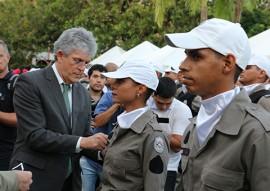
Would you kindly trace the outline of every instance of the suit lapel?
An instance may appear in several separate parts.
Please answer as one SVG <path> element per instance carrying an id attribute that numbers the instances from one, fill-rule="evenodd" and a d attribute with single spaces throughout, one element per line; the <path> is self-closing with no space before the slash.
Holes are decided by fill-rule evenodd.
<path id="1" fill-rule="evenodd" d="M 49 89 L 51 92 L 55 101 L 57 104 L 62 114 L 69 131 L 70 133 L 71 131 L 70 122 L 69 122 L 67 110 L 66 109 L 64 100 L 62 92 L 59 84 L 55 74 L 52 68 L 52 66 L 50 66 L 45 69 L 45 74 L 47 81 L 47 82 Z"/>

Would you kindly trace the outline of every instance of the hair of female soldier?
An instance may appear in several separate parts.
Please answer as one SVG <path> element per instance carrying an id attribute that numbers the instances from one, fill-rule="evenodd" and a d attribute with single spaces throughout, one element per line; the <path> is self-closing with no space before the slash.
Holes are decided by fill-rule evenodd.
<path id="1" fill-rule="evenodd" d="M 77 28 L 73 28 L 65 30 L 54 44 L 54 53 L 55 55 L 57 51 L 62 51 L 64 55 L 68 55 L 72 52 L 76 50 L 80 50 L 94 58 L 95 55 L 97 50 L 97 44 L 92 32 L 88 31 L 85 29 L 81 27 Z"/>

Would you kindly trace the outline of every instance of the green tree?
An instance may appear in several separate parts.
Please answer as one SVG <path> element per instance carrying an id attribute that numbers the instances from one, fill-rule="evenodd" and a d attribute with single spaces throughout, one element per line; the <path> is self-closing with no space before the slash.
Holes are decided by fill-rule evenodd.
<path id="1" fill-rule="evenodd" d="M 98 55 L 117 45 L 127 50 L 146 40 L 147 40 L 160 47 L 165 45 L 164 38 L 164 34 L 168 33 L 183 32 L 189 31 L 200 23 L 202 8 L 202 1 L 197 0 L 191 5 L 196 7 L 196 2 L 198 9 L 191 14 L 192 10 L 187 5 L 187 0 L 164 0 L 157 9 L 157 0 L 59 0 L 50 1 L 48 0 L 0 0 L 0 39 L 6 41 L 12 53 L 11 68 L 30 66 L 30 62 L 25 58 L 30 52 L 34 53 L 37 52 L 46 51 L 48 47 L 52 50 L 54 42 L 65 29 L 72 27 L 84 27 L 92 31 L 97 39 L 98 47 Z M 256 11 L 250 12 L 245 7 L 242 16 L 242 24 L 250 36 L 263 30 L 270 26 L 268 1 L 261 0 Z M 204 6 L 205 11 L 205 15 L 213 16 L 217 0 L 209 2 L 205 0 L 207 6 Z M 159 27 L 154 19 L 162 16 L 156 14 L 155 10 L 162 10 L 163 17 L 160 23 L 163 27 Z"/>

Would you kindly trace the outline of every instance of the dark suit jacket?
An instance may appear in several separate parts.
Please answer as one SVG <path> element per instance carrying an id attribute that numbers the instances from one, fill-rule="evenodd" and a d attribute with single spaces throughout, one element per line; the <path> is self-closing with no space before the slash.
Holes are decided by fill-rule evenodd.
<path id="1" fill-rule="evenodd" d="M 65 180 L 68 168 L 69 159 L 72 158 L 74 191 L 81 190 L 81 185 L 79 159 L 80 155 L 75 153 L 76 144 L 80 136 L 90 136 L 90 125 L 91 101 L 89 93 L 81 84 L 77 83 L 73 84 L 72 89 L 72 128 L 69 122 L 66 108 L 60 85 L 51 66 L 41 70 L 26 73 L 20 76 L 16 84 L 14 95 L 14 102 L 15 110 L 18 120 L 18 137 L 15 146 L 10 166 L 11 168 L 23 161 L 25 170 L 32 170 L 33 178 L 33 183 L 31 186 L 31 190 L 57 191 L 61 189 Z"/>

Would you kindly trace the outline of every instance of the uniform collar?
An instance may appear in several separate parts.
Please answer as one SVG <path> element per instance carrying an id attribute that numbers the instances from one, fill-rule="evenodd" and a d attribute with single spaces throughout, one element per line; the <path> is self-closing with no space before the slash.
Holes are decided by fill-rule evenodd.
<path id="1" fill-rule="evenodd" d="M 260 83 L 254 83 L 256 84 L 252 84 L 245 86 L 243 86 L 243 87 L 249 95 L 253 93 L 252 92 L 256 89 L 258 89 L 256 88 L 262 84 Z"/>
<path id="2" fill-rule="evenodd" d="M 147 124 L 151 124 L 156 123 L 157 125 L 157 122 L 154 114 L 152 110 L 149 109 L 147 110 L 143 113 L 135 120 L 134 120 L 129 129 L 130 129 L 135 132 L 139 134 L 142 133 L 145 128 Z M 158 130 L 154 124 L 153 126 L 152 124 L 153 129 L 154 129 Z M 121 128 L 121 126 L 122 125 L 118 124 L 119 128 Z"/>
<path id="3" fill-rule="evenodd" d="M 236 135 L 238 134 L 243 123 L 243 121 L 246 115 L 246 110 L 245 106 L 246 106 L 250 105 L 251 101 L 247 93 L 244 88 L 242 88 L 239 94 L 235 96 L 235 97 L 229 104 L 224 111 L 224 112 L 219 121 L 216 125 L 216 129 L 221 132 L 225 134 L 232 135 Z"/>
<path id="4" fill-rule="evenodd" d="M 134 122 L 131 126 L 130 129 L 131 129 L 135 132 L 139 134 L 142 133 L 148 123 L 149 124 L 156 123 L 157 125 L 157 122 L 154 114 L 152 110 L 151 109 L 147 109 L 149 110 L 145 110 L 147 111 L 145 112 L 139 117 Z M 153 129 L 157 130 L 156 127 L 157 126 L 152 125 Z"/>
<path id="5" fill-rule="evenodd" d="M 239 132 L 246 114 L 246 107 L 244 106 L 250 105 L 251 102 L 249 97 L 247 93 L 244 88 L 241 88 L 241 90 L 239 94 L 234 97 L 234 98 L 225 109 L 220 119 L 215 126 L 215 129 L 225 134 L 232 135 L 237 135 Z M 197 115 L 196 117 L 189 119 L 191 124 L 194 124 L 191 126 L 195 127 L 197 119 Z"/>
<path id="6" fill-rule="evenodd" d="M 125 111 L 117 117 L 117 119 L 118 123 L 121 128 L 126 129 L 130 128 L 131 126 L 136 120 L 138 118 L 147 110 L 147 107 L 143 107 L 145 108 L 140 108 L 135 110 L 128 113 L 125 112 L 127 111 Z"/>

